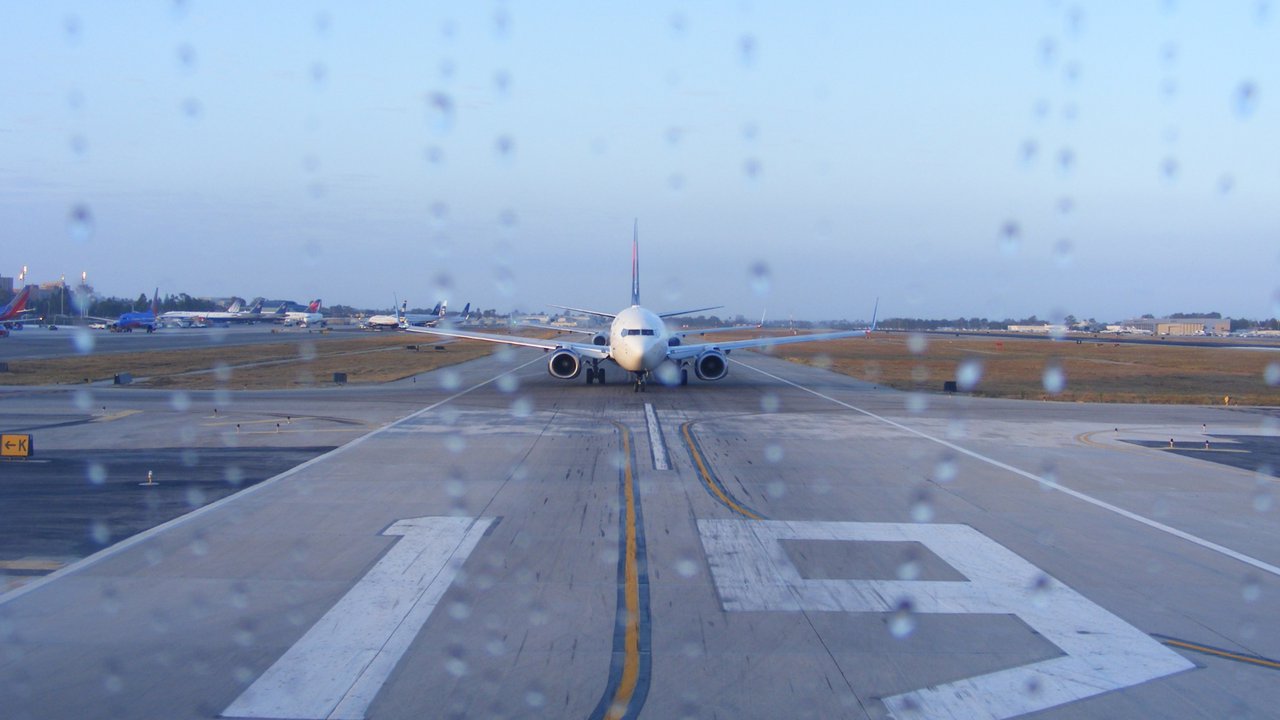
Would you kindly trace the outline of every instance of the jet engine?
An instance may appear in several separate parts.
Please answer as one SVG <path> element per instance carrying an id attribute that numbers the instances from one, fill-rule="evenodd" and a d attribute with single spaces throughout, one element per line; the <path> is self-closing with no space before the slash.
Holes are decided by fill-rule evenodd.
<path id="1" fill-rule="evenodd" d="M 702 381 L 712 381 L 721 379 L 727 375 L 728 367 L 726 355 L 722 351 L 715 349 L 705 351 L 698 356 L 694 362 L 695 375 Z"/>
<path id="2" fill-rule="evenodd" d="M 552 353 L 548 362 L 548 371 L 552 376 L 562 379 L 572 379 L 578 376 L 582 368 L 581 360 L 578 354 L 571 349 L 561 348 Z"/>
<path id="3" fill-rule="evenodd" d="M 602 332 L 603 333 L 597 333 L 592 339 L 593 345 L 600 346 L 607 346 L 609 343 L 609 339 L 607 334 Z"/>

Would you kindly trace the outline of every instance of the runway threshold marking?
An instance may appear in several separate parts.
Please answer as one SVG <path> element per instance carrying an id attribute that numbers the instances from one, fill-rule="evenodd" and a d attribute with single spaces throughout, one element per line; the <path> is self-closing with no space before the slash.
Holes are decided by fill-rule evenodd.
<path id="1" fill-rule="evenodd" d="M 1280 670 L 1280 662 L 1260 656 L 1239 653 L 1212 646 L 1180 640 L 1162 635 L 1153 633 L 1151 636 L 1166 645 L 1200 653 L 1212 655 L 1226 659 L 1276 670 Z"/>
<path id="2" fill-rule="evenodd" d="M 132 536 L 36 581 L 0 595 L 0 605 L 13 601 L 36 589 L 67 575 L 81 571 L 166 531 L 192 521 L 231 503 L 252 495 L 316 464 L 323 462 L 362 444 L 384 432 L 413 421 L 437 408 L 543 359 L 539 356 L 511 368 L 368 433 L 334 449 L 267 479 L 167 522 Z"/>
<path id="3" fill-rule="evenodd" d="M 608 682 L 604 693 L 590 717 L 594 720 L 623 720 L 636 718 L 642 709 L 649 689 L 651 668 L 649 591 L 647 573 L 647 556 L 640 499 L 635 490 L 631 433 L 625 426 L 615 422 L 622 442 L 622 459 L 619 472 L 620 516 L 621 524 L 617 603 L 613 651 Z"/>
<path id="4" fill-rule="evenodd" d="M 686 446 L 703 482 L 704 486 L 714 498 L 731 510 L 747 518 L 759 520 L 765 518 L 760 514 L 738 502 L 728 490 L 724 488 L 718 477 L 711 471 L 708 463 L 703 457 L 696 439 L 692 433 L 692 427 L 695 423 L 691 421 L 684 423 L 681 427 L 681 432 Z"/>
<path id="5" fill-rule="evenodd" d="M 1060 656 L 905 692 L 881 699 L 892 717 L 967 718 L 1009 718 L 1066 704 L 1195 668 L 1190 661 L 968 525 L 942 524 L 700 519 L 697 526 L 722 605 L 729 612 L 831 612 L 892 614 L 909 618 L 917 614 L 980 615 L 1011 615 L 1063 652 Z M 892 580 L 844 578 L 805 578 L 791 560 L 783 544 L 804 541 L 860 543 L 919 542 L 965 577 L 963 581 Z"/>
<path id="6" fill-rule="evenodd" d="M 363 720 L 370 704 L 432 613 L 471 552 L 492 523 L 493 518 L 445 517 L 420 517 L 397 521 L 382 534 L 402 537 L 360 581 L 222 713 L 223 718 L 293 718 L 299 720 Z"/>
<path id="7" fill-rule="evenodd" d="M 667 452 L 656 413 L 650 403 L 644 403 L 649 442 L 653 461 L 654 470 L 670 470 Z"/>
<path id="8" fill-rule="evenodd" d="M 1068 487 L 1054 481 L 989 457 L 861 408 L 855 406 L 738 360 L 733 360 L 740 365 L 785 384 L 887 424 L 905 432 L 946 447 L 958 453 L 1039 483 L 1043 487 L 1052 488 L 1077 499 L 1211 551 L 1238 561 L 1280 578 L 1280 567 L 1265 562 L 1205 539 L 1151 519 Z"/>

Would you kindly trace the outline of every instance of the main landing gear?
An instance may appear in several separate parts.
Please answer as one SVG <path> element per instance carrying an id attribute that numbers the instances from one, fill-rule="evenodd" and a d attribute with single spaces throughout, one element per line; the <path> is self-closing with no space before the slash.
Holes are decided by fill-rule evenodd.
<path id="1" fill-rule="evenodd" d="M 606 376 L 604 368 L 599 367 L 598 361 L 593 361 L 593 365 L 586 370 L 586 383 L 591 384 L 598 381 L 602 385 L 606 384 Z"/>

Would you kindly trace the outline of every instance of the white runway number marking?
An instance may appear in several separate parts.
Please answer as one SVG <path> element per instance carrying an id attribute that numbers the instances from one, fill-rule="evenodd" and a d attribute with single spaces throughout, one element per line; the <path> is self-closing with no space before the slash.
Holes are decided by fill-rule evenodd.
<path id="1" fill-rule="evenodd" d="M 895 523 L 698 520 L 700 535 L 726 611 L 893 612 L 901 600 L 910 599 L 913 613 L 1013 614 L 1058 647 L 1064 656 L 883 698 L 893 717 L 1011 718 L 1152 680 L 1194 667 L 1189 661 L 969 526 Z M 911 581 L 848 579 L 805 579 L 790 560 L 781 542 L 795 540 L 866 542 L 919 542 L 966 577 L 968 581 Z"/>
<path id="2" fill-rule="evenodd" d="M 415 637 L 492 521 L 488 518 L 446 517 L 423 517 L 398 521 L 382 534 L 402 537 L 373 568 L 321 619 L 224 712 L 226 718 L 364 719 L 365 711 Z"/>

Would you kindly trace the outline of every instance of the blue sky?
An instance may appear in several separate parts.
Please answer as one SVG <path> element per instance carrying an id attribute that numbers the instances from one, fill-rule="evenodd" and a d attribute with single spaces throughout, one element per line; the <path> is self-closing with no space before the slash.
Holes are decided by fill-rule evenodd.
<path id="1" fill-rule="evenodd" d="M 7 3 L 0 20 L 0 274 L 15 275 L 26 264 L 36 282 L 86 272 L 100 292 L 131 297 L 146 291 L 323 299 L 362 306 L 390 306 L 393 293 L 424 306 L 441 299 L 503 309 L 561 303 L 615 310 L 628 300 L 630 225 L 639 217 L 645 303 L 661 310 L 724 303 L 730 314 L 864 319 L 877 296 L 888 315 L 1120 317 L 1196 309 L 1256 318 L 1280 313 L 1280 146 L 1277 142 L 1280 18 L 1259 2 L 715 3 L 676 5 L 621 3 L 264 3 L 192 2 Z M 79 207 L 93 220 L 89 231 L 69 221 Z"/>

